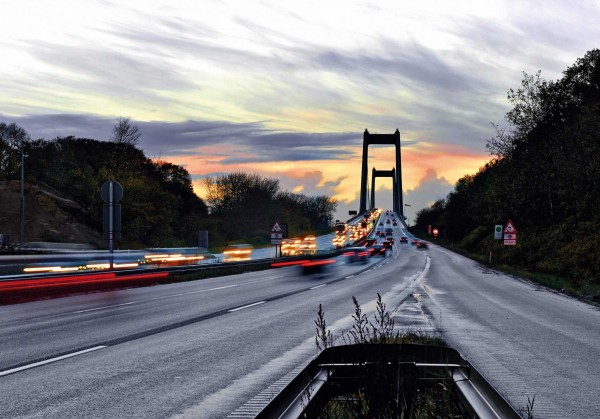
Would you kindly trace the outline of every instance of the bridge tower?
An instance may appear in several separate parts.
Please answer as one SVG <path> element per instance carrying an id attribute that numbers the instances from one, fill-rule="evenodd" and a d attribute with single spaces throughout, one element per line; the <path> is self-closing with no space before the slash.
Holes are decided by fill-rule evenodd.
<path id="1" fill-rule="evenodd" d="M 374 167 L 372 170 L 371 194 L 370 207 L 371 209 L 375 208 L 375 179 L 379 177 L 388 177 L 392 178 L 393 182 L 393 206 L 394 210 L 398 205 L 397 204 L 398 189 L 397 191 L 398 184 L 397 186 L 396 172 L 394 167 L 393 169 L 388 171 L 384 170 L 376 170 Z"/>
<path id="2" fill-rule="evenodd" d="M 393 210 L 403 218 L 402 178 L 401 170 L 400 131 L 397 129 L 394 134 L 371 134 L 365 129 L 363 140 L 362 173 L 361 178 L 360 208 L 359 213 L 364 213 L 367 209 L 367 199 L 368 155 L 368 146 L 374 144 L 395 145 L 395 171 L 394 184 L 395 186 L 393 203 L 394 207 Z"/>

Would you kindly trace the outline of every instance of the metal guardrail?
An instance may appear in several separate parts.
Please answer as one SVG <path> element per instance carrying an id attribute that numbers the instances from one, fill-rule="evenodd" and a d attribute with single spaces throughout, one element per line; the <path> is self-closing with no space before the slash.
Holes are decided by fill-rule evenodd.
<path id="1" fill-rule="evenodd" d="M 364 344 L 338 346 L 326 349 L 318 356 L 300 373 L 257 415 L 256 419 L 292 419 L 317 416 L 323 406 L 342 388 L 351 388 L 353 381 L 377 369 L 377 373 L 381 374 L 382 370 L 392 374 L 399 374 L 398 383 L 403 382 L 407 388 L 429 386 L 443 378 L 453 383 L 457 398 L 464 418 L 522 418 L 517 412 L 487 381 L 479 372 L 453 348 L 410 344 L 390 344 L 376 345 Z"/>

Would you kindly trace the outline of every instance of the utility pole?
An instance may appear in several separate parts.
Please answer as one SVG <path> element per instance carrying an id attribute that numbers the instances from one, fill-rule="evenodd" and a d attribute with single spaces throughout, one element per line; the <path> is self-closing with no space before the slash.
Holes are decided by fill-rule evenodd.
<path id="1" fill-rule="evenodd" d="M 20 234 L 19 239 L 20 247 L 22 247 L 24 240 L 24 222 L 25 210 L 24 187 L 24 142 L 22 137 L 20 144 L 21 158 L 21 170 L 20 193 Z"/>

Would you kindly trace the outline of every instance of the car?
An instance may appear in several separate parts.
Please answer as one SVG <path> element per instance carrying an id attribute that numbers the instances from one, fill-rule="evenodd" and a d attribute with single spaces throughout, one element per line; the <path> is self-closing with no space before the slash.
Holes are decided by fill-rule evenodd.
<path id="1" fill-rule="evenodd" d="M 385 236 L 393 236 L 393 229 L 391 228 L 386 228 L 385 232 Z"/>
<path id="2" fill-rule="evenodd" d="M 418 241 L 419 243 L 419 239 L 412 239 L 411 242 L 412 245 L 416 245 L 417 243 Z"/>
<path id="3" fill-rule="evenodd" d="M 223 261 L 226 262 L 247 261 L 252 259 L 251 258 L 253 247 L 251 244 L 233 244 L 226 247 L 223 253 Z"/>
<path id="4" fill-rule="evenodd" d="M 386 224 L 390 224 L 391 222 L 388 218 L 386 221 Z"/>
<path id="5" fill-rule="evenodd" d="M 392 249 L 393 244 L 392 242 L 388 240 L 384 240 L 382 243 L 382 244 L 385 248 Z"/>
<path id="6" fill-rule="evenodd" d="M 386 239 L 392 243 L 392 246 L 395 242 L 395 239 L 393 237 L 389 237 Z"/>
<path id="7" fill-rule="evenodd" d="M 386 256 L 387 249 L 384 245 L 380 244 L 375 244 L 370 248 L 374 250 L 373 251 L 372 256 L 377 255 Z"/>
<path id="8" fill-rule="evenodd" d="M 400 243 L 408 243 L 408 237 L 406 236 L 401 236 L 400 239 Z"/>
<path id="9" fill-rule="evenodd" d="M 416 247 L 422 249 L 427 249 L 429 248 L 429 244 L 427 242 L 419 240 L 416 244 Z"/>
<path id="10" fill-rule="evenodd" d="M 377 243 L 377 239 L 375 238 L 370 238 L 365 241 L 365 247 L 370 247 Z"/>
<path id="11" fill-rule="evenodd" d="M 368 248 L 362 247 L 353 247 L 345 249 L 343 255 L 349 263 L 357 262 L 366 263 L 370 253 Z"/>
<path id="12" fill-rule="evenodd" d="M 397 226 L 397 222 L 395 221 L 393 221 L 392 225 L 395 226 Z"/>

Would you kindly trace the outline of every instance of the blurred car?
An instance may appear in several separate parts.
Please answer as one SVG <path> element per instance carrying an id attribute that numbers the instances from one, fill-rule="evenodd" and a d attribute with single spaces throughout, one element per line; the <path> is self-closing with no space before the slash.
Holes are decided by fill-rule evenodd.
<path id="1" fill-rule="evenodd" d="M 317 259 L 315 260 L 311 260 L 305 261 L 300 264 L 301 273 L 304 275 L 325 274 L 331 272 L 335 266 L 336 260 L 334 259 Z"/>
<path id="2" fill-rule="evenodd" d="M 416 245 L 417 243 L 418 241 L 419 243 L 419 239 L 412 239 L 411 242 L 412 245 Z"/>
<path id="3" fill-rule="evenodd" d="M 232 245 L 228 245 L 223 252 L 223 258 L 224 262 L 228 262 L 245 261 L 251 260 L 251 258 L 253 247 L 251 244 L 234 244 Z"/>
<path id="4" fill-rule="evenodd" d="M 370 253 L 368 248 L 362 247 L 351 247 L 344 251 L 343 255 L 346 259 L 348 263 L 352 263 L 357 262 L 366 263 Z"/>
<path id="5" fill-rule="evenodd" d="M 392 246 L 395 242 L 395 239 L 393 237 L 389 237 L 386 239 L 392 243 Z"/>
<path id="6" fill-rule="evenodd" d="M 393 221 L 392 225 L 395 226 L 397 226 L 397 222 L 395 221 Z"/>
<path id="7" fill-rule="evenodd" d="M 400 243 L 408 243 L 408 237 L 406 236 L 401 236 L 400 239 Z"/>
<path id="8" fill-rule="evenodd" d="M 393 236 L 393 229 L 391 228 L 386 228 L 385 232 L 385 236 Z"/>
<path id="9" fill-rule="evenodd" d="M 384 245 L 380 244 L 374 244 L 369 248 L 373 250 L 372 254 L 373 256 L 377 255 L 386 256 L 387 249 Z"/>
<path id="10" fill-rule="evenodd" d="M 391 241 L 387 240 L 386 240 L 382 242 L 382 246 L 383 246 L 388 249 L 392 249 L 393 243 Z"/>
<path id="11" fill-rule="evenodd" d="M 422 249 L 427 249 L 429 248 L 429 244 L 427 242 L 423 241 L 419 241 L 416 243 L 416 247 Z"/>
<path id="12" fill-rule="evenodd" d="M 386 224 L 390 224 L 391 222 L 388 218 L 386 221 Z"/>
<path id="13" fill-rule="evenodd" d="M 376 244 L 377 240 L 376 238 L 370 238 L 365 241 L 365 247 L 370 247 L 375 244 Z"/>

